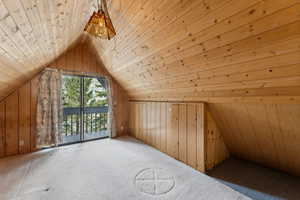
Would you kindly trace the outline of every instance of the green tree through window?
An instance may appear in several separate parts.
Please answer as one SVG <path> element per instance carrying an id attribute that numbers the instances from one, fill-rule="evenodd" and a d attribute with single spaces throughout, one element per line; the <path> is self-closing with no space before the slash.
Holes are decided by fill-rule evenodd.
<path id="1" fill-rule="evenodd" d="M 93 107 L 108 106 L 107 97 L 107 92 L 106 90 L 96 78 L 91 78 L 85 77 L 84 80 L 84 84 L 83 88 L 84 94 L 84 106 L 87 107 Z M 63 79 L 62 93 L 63 99 L 63 106 L 66 107 L 79 107 L 80 105 L 80 77 L 76 76 L 64 76 Z"/>

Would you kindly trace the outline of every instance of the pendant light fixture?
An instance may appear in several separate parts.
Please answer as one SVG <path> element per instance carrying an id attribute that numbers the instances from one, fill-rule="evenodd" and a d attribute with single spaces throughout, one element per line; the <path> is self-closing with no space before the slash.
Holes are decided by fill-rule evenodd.
<path id="1" fill-rule="evenodd" d="M 98 8 L 98 12 L 94 11 L 87 24 L 85 27 L 84 31 L 85 31 L 94 36 L 103 39 L 107 39 L 109 40 L 115 36 L 116 34 L 114 27 L 111 21 L 110 17 L 108 13 L 107 4 L 106 0 L 97 0 Z"/>

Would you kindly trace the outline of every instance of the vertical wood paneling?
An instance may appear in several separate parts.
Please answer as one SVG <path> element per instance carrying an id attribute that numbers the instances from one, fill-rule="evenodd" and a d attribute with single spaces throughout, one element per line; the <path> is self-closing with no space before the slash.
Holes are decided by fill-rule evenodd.
<path id="1" fill-rule="evenodd" d="M 38 89 L 38 84 L 40 76 L 36 76 L 35 78 L 31 80 L 31 150 L 32 152 L 37 150 L 36 145 L 36 140 L 37 132 L 36 128 L 37 126 L 36 122 L 37 112 L 37 107 Z"/>
<path id="2" fill-rule="evenodd" d="M 138 121 L 139 119 L 138 125 L 139 123 L 138 129 L 139 127 L 138 132 L 138 136 L 137 138 L 141 140 L 143 140 L 143 126 L 144 128 L 143 123 L 144 123 L 143 114 L 144 110 L 143 112 L 143 104 L 141 103 L 138 104 L 139 110 L 138 108 L 139 114 L 138 114 L 139 116 Z"/>
<path id="3" fill-rule="evenodd" d="M 147 144 L 152 146 L 153 145 L 152 142 L 152 135 L 151 133 L 153 120 L 152 122 L 152 102 L 148 102 L 150 103 L 146 103 L 146 111 L 145 109 L 146 115 L 146 120 L 147 118 L 146 127 L 146 138 Z"/>
<path id="4" fill-rule="evenodd" d="M 161 131 L 160 129 L 161 135 L 161 150 L 162 152 L 167 153 L 167 114 L 168 110 L 167 103 L 162 102 L 160 108 L 160 123 Z"/>
<path id="5" fill-rule="evenodd" d="M 202 171 L 200 172 L 205 172 L 205 156 L 206 152 L 209 153 L 210 153 L 206 148 L 207 144 L 206 140 L 206 136 L 205 132 L 207 129 L 206 115 L 207 111 L 205 109 L 205 104 L 197 104 L 197 114 L 196 118 L 197 116 L 196 122 L 197 120 L 197 170 Z"/>
<path id="6" fill-rule="evenodd" d="M 187 107 L 188 111 L 187 120 L 187 164 L 194 168 L 198 167 L 197 166 L 197 151 L 196 153 L 197 147 L 197 124 L 196 105 L 194 104 L 188 104 Z"/>
<path id="7" fill-rule="evenodd" d="M 148 108 L 148 115 L 149 119 L 148 117 L 149 126 L 148 131 L 149 129 L 148 135 L 149 133 L 149 144 L 153 146 L 155 146 L 155 118 L 154 120 L 155 116 L 155 104 L 156 103 L 152 102 L 147 105 L 149 105 Z"/>
<path id="8" fill-rule="evenodd" d="M 187 162 L 187 105 L 185 104 L 180 104 L 179 107 L 179 160 L 185 163 Z"/>
<path id="9" fill-rule="evenodd" d="M 160 118 L 160 104 L 159 102 L 155 102 L 154 105 L 155 112 L 154 115 L 154 120 L 155 128 L 154 132 L 155 136 L 155 146 L 157 149 L 161 149 L 161 140 L 160 142 L 161 135 Z"/>
<path id="10" fill-rule="evenodd" d="M 139 120 L 139 124 L 138 137 L 136 137 L 140 140 L 143 140 L 143 136 L 144 124 L 144 112 L 143 103 L 139 103 L 138 106 L 139 104 L 139 116 L 140 116 Z"/>
<path id="11" fill-rule="evenodd" d="M 205 172 L 206 169 L 211 169 L 224 160 L 229 157 L 229 152 L 223 140 L 221 133 L 209 111 L 205 108 L 205 104 L 201 103 L 177 103 L 155 102 L 131 102 L 131 108 L 134 103 L 140 110 L 138 112 L 140 116 L 130 117 L 143 125 L 141 126 L 133 126 L 141 133 L 146 133 L 150 134 L 150 138 L 154 139 L 152 146 L 169 155 L 174 158 L 179 160 L 187 164 L 201 172 Z M 141 138 L 138 133 L 136 137 L 144 142 L 149 144 L 149 135 Z M 153 113 L 150 116 L 149 113 Z"/>
<path id="12" fill-rule="evenodd" d="M 19 129 L 19 153 L 26 153 L 30 152 L 31 148 L 31 134 L 30 136 L 31 130 L 31 86 L 30 82 L 29 82 L 19 89 L 19 126 L 18 124 Z"/>
<path id="13" fill-rule="evenodd" d="M 148 123 L 147 118 L 148 120 L 147 107 L 147 103 L 143 103 L 142 106 L 143 104 L 142 112 L 143 110 L 143 119 L 142 117 L 143 121 L 142 136 L 143 137 L 141 137 L 144 142 L 148 143 L 148 139 L 147 135 L 148 129 Z"/>
<path id="14" fill-rule="evenodd" d="M 134 105 L 131 101 L 131 103 L 129 103 L 130 109 L 130 113 L 129 117 L 130 115 L 129 124 L 129 134 L 134 137 L 136 137 L 135 132 L 134 126 L 135 120 L 135 103 Z"/>
<path id="15" fill-rule="evenodd" d="M 19 88 L 11 95 L 2 101 L 0 103 L 2 105 L 6 105 L 6 110 L 10 110 L 5 115 L 1 123 L 6 122 L 4 126 L 0 126 L 0 134 L 4 134 L 1 128 L 5 126 L 5 137 L 7 137 L 5 149 L 8 149 L 7 155 L 14 155 L 18 153 L 24 153 L 31 152 L 36 150 L 36 118 L 37 106 L 38 84 L 40 75 L 38 74 L 20 88 Z M 86 68 L 82 67 L 87 65 L 89 72 L 93 72 L 98 75 L 94 72 L 101 71 L 98 76 L 109 75 L 102 65 L 98 64 L 96 56 L 92 52 L 91 46 L 87 45 L 78 45 L 66 52 L 49 65 L 49 67 L 54 67 L 61 69 L 82 72 L 88 72 L 86 71 L 81 71 Z M 113 98 L 116 114 L 116 122 L 117 134 L 120 135 L 127 134 L 128 130 L 128 118 L 129 116 L 128 99 L 127 95 L 120 85 L 113 80 L 112 82 L 113 92 Z M 0 143 L 3 141 L 1 135 Z M 98 70 L 99 67 L 102 70 Z M 4 115 L 4 112 L 0 113 Z M 1 155 L 1 148 L 0 153 Z"/>
<path id="16" fill-rule="evenodd" d="M 167 150 L 168 154 L 176 159 L 178 159 L 179 148 L 178 144 L 179 142 L 178 138 L 179 132 L 178 125 L 179 125 L 178 121 L 179 115 L 179 105 L 177 104 L 171 104 L 168 110 L 168 116 L 171 116 L 168 118 L 168 122 L 167 141 Z"/>
<path id="17" fill-rule="evenodd" d="M 0 45 L 0 64 L 1 73 L 0 99 L 2 99 L 22 85 L 30 77 L 32 77 L 39 71 L 65 51 L 73 44 L 81 38 L 86 21 L 90 16 L 90 9 L 92 6 L 92 2 L 88 1 L 75 0 L 69 1 L 65 0 L 45 1 L 25 0 L 27 1 L 11 0 L 0 1 L 0 11 L 1 15 L 0 20 L 0 36 L 2 39 Z M 1 87 L 4 82 L 7 87 Z M 73 10 L 73 5 L 78 8 Z"/>
<path id="18" fill-rule="evenodd" d="M 134 116 L 135 116 L 134 121 L 134 128 L 133 126 L 134 132 L 136 134 L 134 134 L 136 138 L 139 138 L 140 122 L 140 116 L 139 114 L 140 110 L 139 112 L 140 108 L 140 104 L 136 104 L 132 103 L 134 106 L 135 107 L 135 111 Z"/>
<path id="19" fill-rule="evenodd" d="M 0 102 L 0 157 L 3 157 L 5 154 L 5 105 L 4 101 L 2 102 Z"/>
<path id="20" fill-rule="evenodd" d="M 5 119 L 6 117 L 6 126 L 5 124 L 6 130 L 6 155 L 15 155 L 19 153 L 19 136 L 18 132 L 19 114 L 19 94 L 17 90 L 16 92 L 15 92 L 9 96 L 7 98 L 5 102 L 6 106 L 6 114 Z"/>

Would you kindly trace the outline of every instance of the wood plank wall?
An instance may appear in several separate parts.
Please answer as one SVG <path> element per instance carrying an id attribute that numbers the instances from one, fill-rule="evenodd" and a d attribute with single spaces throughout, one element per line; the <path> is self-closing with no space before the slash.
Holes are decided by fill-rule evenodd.
<path id="1" fill-rule="evenodd" d="M 25 84 L 0 102 L 0 157 L 26 153 L 37 150 L 35 147 L 36 121 L 37 85 L 39 77 L 39 73 Z M 65 53 L 49 66 L 70 71 L 88 72 L 101 75 L 108 75 L 105 69 L 99 61 L 98 61 L 93 49 L 89 43 L 82 43 Z M 118 135 L 122 135 L 127 133 L 128 125 L 128 99 L 126 94 L 119 84 L 113 81 L 113 95 L 114 101 L 113 103 L 117 114 L 116 117 L 116 126 Z"/>
<path id="2" fill-rule="evenodd" d="M 211 169 L 219 163 L 226 159 L 230 155 L 226 147 L 213 119 L 205 108 L 205 104 L 201 103 L 178 103 L 156 102 L 130 102 L 130 123 L 129 128 L 131 135 L 176 159 L 202 172 Z"/>
<path id="3" fill-rule="evenodd" d="M 207 170 L 211 170 L 212 169 L 219 164 L 229 157 L 230 154 L 228 149 L 224 141 L 222 133 L 219 128 L 216 122 L 219 119 L 215 119 L 211 114 L 211 113 L 210 109 L 207 109 L 206 116 L 207 126 L 206 135 L 206 160 L 205 165 Z"/>
<path id="4" fill-rule="evenodd" d="M 125 0 L 123 6 L 116 6 L 111 9 L 111 16 L 118 33 L 113 43 L 97 40 L 93 40 L 98 52 L 103 58 L 106 67 L 127 92 L 131 101 L 159 101 L 204 102 L 208 103 L 209 107 L 230 151 L 237 156 L 273 167 L 282 169 L 291 173 L 299 174 L 299 140 L 300 124 L 299 120 L 300 90 L 300 25 L 299 16 L 300 4 L 299 0 L 208 0 L 204 1 L 194 0 L 155 0 L 151 1 Z M 265 148 L 261 151 L 257 148 L 258 144 Z M 273 152 L 280 152 L 276 159 Z M 289 115 L 287 110 L 292 111 Z"/>
<path id="5" fill-rule="evenodd" d="M 0 77 L 1 81 L 0 88 L 0 99 L 4 98 L 10 93 L 20 87 L 26 81 L 30 80 L 33 75 L 37 73 L 65 51 L 79 38 L 83 31 L 85 25 L 89 18 L 92 11 L 91 8 L 96 1 L 68 0 L 42 1 L 25 0 L 23 1 L 15 0 L 0 0 L 0 36 L 1 40 L 0 47 Z"/>
<path id="6" fill-rule="evenodd" d="M 221 104 L 209 104 L 209 108 L 220 128 L 226 144 L 231 154 L 241 158 L 253 161 L 263 165 L 285 171 L 292 174 L 300 176 L 300 161 L 299 157 L 300 149 L 300 133 L 299 129 L 300 123 L 300 105 L 298 104 L 293 105 L 285 104 Z"/>

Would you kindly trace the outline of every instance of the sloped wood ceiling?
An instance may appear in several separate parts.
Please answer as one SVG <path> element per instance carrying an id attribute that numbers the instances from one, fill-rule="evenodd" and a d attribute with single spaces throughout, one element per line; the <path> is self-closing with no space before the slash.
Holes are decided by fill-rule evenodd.
<path id="1" fill-rule="evenodd" d="M 203 101 L 208 103 L 210 110 L 225 140 L 227 146 L 231 154 L 246 159 L 295 174 L 300 175 L 300 164 L 297 159 L 299 152 L 300 139 L 299 135 L 300 125 L 299 111 L 300 98 L 300 0 L 294 0 L 151 0 L 122 0 L 121 4 L 117 1 L 111 5 L 110 10 L 118 35 L 111 41 L 104 41 L 93 39 L 93 43 L 108 70 L 127 91 L 130 98 L 133 102 L 141 101 L 147 104 L 152 101 L 183 102 L 196 102 Z M 139 129 L 140 133 L 147 131 L 148 124 L 145 129 Z M 151 120 L 145 123 L 152 125 Z"/>
<path id="2" fill-rule="evenodd" d="M 34 74 L 68 48 L 82 33 L 89 16 L 93 9 L 93 4 L 97 1 L 89 0 L 4 0 L 0 0 L 0 89 L 0 99 L 5 96 L 23 82 L 28 79 Z"/>
<path id="3" fill-rule="evenodd" d="M 207 102 L 231 154 L 300 175 L 300 164 L 297 160 L 300 140 L 299 136 L 300 73 L 300 0 L 108 0 L 109 10 L 118 35 L 109 42 L 89 37 L 92 43 L 106 68 L 127 92 L 131 100 L 192 101 L 202 101 Z M 4 96 L 17 85 L 45 66 L 69 47 L 82 33 L 96 0 L 0 0 L 0 98 Z M 3 120 L 0 120 L 0 130 L 4 127 Z M 73 69 L 79 66 L 75 65 L 69 67 Z M 4 108 L 0 104 L 0 110 Z M 3 110 L 0 117 L 3 118 Z M 9 100 L 12 104 L 17 103 Z"/>
<path id="4" fill-rule="evenodd" d="M 111 41 L 94 40 L 93 42 L 108 69 L 127 91 L 133 100 L 203 100 L 209 102 L 223 102 L 228 99 L 242 99 L 246 97 L 255 101 L 273 101 L 274 96 L 289 101 L 299 101 L 300 89 L 300 25 L 299 16 L 300 4 L 299 0 L 249 0 L 245 1 L 237 0 L 155 0 L 151 1 L 143 0 L 125 0 L 113 2 L 110 10 L 117 32 L 117 37 Z"/>

